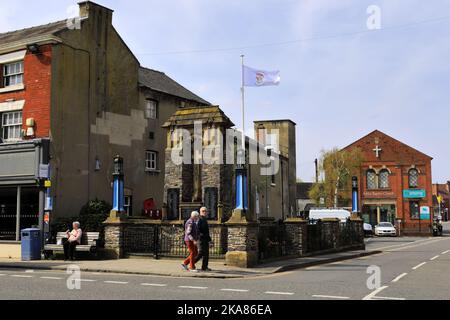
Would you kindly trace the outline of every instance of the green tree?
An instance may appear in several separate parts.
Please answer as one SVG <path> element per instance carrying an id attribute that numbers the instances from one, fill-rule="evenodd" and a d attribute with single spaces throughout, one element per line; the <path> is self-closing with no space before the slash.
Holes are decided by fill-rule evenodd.
<path id="1" fill-rule="evenodd" d="M 345 206 L 351 201 L 351 180 L 352 176 L 358 176 L 359 174 L 360 167 L 364 159 L 361 149 L 357 148 L 349 150 L 339 150 L 338 148 L 334 148 L 328 151 L 322 151 L 319 168 L 320 173 L 323 178 L 319 183 L 314 184 L 309 194 L 311 199 L 315 200 L 318 205 L 321 205 L 320 198 L 324 199 L 325 205 L 329 207 L 333 206 L 334 207 Z"/>

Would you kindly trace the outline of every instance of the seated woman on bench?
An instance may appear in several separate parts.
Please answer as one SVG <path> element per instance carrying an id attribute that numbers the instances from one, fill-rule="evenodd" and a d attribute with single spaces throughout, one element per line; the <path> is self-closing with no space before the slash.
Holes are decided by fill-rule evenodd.
<path id="1" fill-rule="evenodd" d="M 74 222 L 73 225 L 73 230 L 71 231 L 67 230 L 66 232 L 68 239 L 69 240 L 64 243 L 64 252 L 66 262 L 69 258 L 72 262 L 74 259 L 74 255 L 76 248 L 77 245 L 81 244 L 82 232 L 80 228 L 80 223 L 78 222 Z"/>

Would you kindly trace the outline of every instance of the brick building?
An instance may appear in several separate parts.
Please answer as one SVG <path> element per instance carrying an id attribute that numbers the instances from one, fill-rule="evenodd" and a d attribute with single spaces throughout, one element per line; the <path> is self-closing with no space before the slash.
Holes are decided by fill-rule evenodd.
<path id="1" fill-rule="evenodd" d="M 19 240 L 18 230 L 35 225 L 44 225 L 44 211 L 48 212 L 52 220 L 62 217 L 72 217 L 77 215 L 84 204 L 93 199 L 101 199 L 111 203 L 112 158 L 119 153 L 124 158 L 126 207 L 129 214 L 141 215 L 145 203 L 156 209 L 163 208 L 163 189 L 164 177 L 166 131 L 160 126 L 179 108 L 209 105 L 206 101 L 185 88 L 161 72 L 142 67 L 137 59 L 117 32 L 112 23 L 113 11 L 90 1 L 79 2 L 80 13 L 78 18 L 0 34 L 0 240 Z"/>
<path id="2" fill-rule="evenodd" d="M 343 149 L 360 148 L 364 156 L 364 161 L 361 167 L 359 178 L 360 200 L 360 209 L 364 221 L 373 225 L 386 221 L 398 224 L 400 220 L 402 234 L 417 234 L 426 235 L 430 234 L 430 226 L 432 222 L 432 192 L 431 157 L 379 131 L 376 130 Z"/>

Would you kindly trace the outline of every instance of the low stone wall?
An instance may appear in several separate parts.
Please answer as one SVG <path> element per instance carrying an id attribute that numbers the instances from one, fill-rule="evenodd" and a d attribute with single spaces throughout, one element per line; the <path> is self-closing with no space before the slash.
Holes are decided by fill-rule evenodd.
<path id="1" fill-rule="evenodd" d="M 364 248 L 364 240 L 363 223 L 361 219 L 350 220 L 344 224 L 335 219 L 323 220 L 313 224 L 301 219 L 288 219 L 283 222 L 276 222 L 272 220 L 265 220 L 260 222 L 224 223 L 210 222 L 210 231 L 213 242 L 210 252 L 211 258 L 225 258 L 228 265 L 237 266 L 245 268 L 252 267 L 261 262 L 288 257 L 298 257 L 325 251 L 339 251 L 354 248 Z M 105 222 L 105 250 L 111 258 L 123 258 L 131 254 L 148 254 L 157 257 L 183 257 L 187 255 L 187 248 L 184 242 L 184 230 L 182 221 L 157 221 L 142 219 L 118 219 L 120 220 Z"/>
<path id="2" fill-rule="evenodd" d="M 20 259 L 21 257 L 21 245 L 20 243 L 12 242 L 0 242 L 0 258 L 5 259 Z"/>

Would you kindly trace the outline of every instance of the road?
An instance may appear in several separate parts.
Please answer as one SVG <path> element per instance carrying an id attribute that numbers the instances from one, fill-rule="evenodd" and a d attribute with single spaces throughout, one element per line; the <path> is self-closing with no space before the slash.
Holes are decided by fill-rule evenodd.
<path id="1" fill-rule="evenodd" d="M 50 299 L 54 300 L 67 299 L 107 300 L 111 299 L 154 300 L 202 299 L 207 300 L 287 300 L 317 300 L 321 299 L 340 300 L 381 300 L 449 299 L 450 295 L 450 235 L 440 238 L 372 238 L 367 240 L 367 248 L 383 250 L 381 254 L 288 272 L 260 277 L 240 279 L 217 279 L 177 278 L 150 276 L 89 273 L 81 273 L 81 290 L 69 290 L 67 284 L 68 275 L 63 272 L 51 271 L 0 269 L 0 299 Z M 377 288 L 367 286 L 367 281 L 370 276 L 367 272 L 369 267 L 380 272 L 380 282 Z"/>

